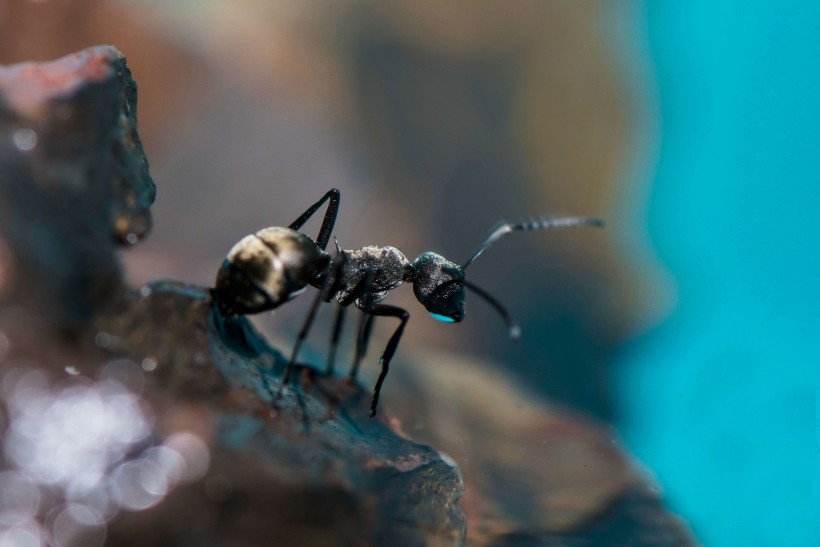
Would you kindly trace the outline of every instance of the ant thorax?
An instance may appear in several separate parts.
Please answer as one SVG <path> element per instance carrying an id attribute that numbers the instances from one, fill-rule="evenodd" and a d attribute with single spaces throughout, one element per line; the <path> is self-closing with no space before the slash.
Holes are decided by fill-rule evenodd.
<path id="1" fill-rule="evenodd" d="M 363 308 L 383 300 L 389 291 L 397 287 L 412 276 L 412 268 L 408 259 L 399 249 L 391 246 L 366 246 L 359 249 L 339 251 L 344 254 L 344 261 L 341 267 L 337 283 L 338 291 L 336 295 L 337 301 L 344 306 L 349 305 L 354 300 L 358 308 Z"/>

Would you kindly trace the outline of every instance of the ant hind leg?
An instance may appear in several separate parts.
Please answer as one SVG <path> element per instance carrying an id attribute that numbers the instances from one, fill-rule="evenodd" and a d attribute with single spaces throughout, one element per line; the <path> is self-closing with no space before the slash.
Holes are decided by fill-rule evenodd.
<path id="1" fill-rule="evenodd" d="M 280 384 L 277 394 L 277 399 L 280 397 L 285 385 L 287 385 L 293 370 L 296 366 L 296 362 L 301 346 L 310 330 L 318 310 L 319 305 L 322 300 L 322 293 L 320 290 L 314 299 L 305 321 L 302 326 L 298 335 L 292 351 L 291 356 L 282 378 Z"/>
<path id="2" fill-rule="evenodd" d="M 345 317 L 346 307 L 339 305 L 334 323 L 333 332 L 330 343 L 325 373 L 328 377 L 333 374 L 335 366 L 335 360 L 339 341 L 343 327 Z"/>
<path id="3" fill-rule="evenodd" d="M 280 398 L 284 388 L 287 385 L 296 363 L 301 346 L 310 330 L 315 319 L 319 305 L 323 301 L 328 301 L 333 290 L 340 270 L 344 262 L 344 255 L 340 254 L 335 256 L 332 260 L 330 265 L 321 290 L 317 292 L 307 316 L 298 335 L 288 364 L 284 373 L 277 392 L 276 399 Z"/>
<path id="4" fill-rule="evenodd" d="M 329 200 L 328 206 L 316 242 L 322 250 L 326 250 L 327 245 L 334 227 L 340 204 L 340 191 L 334 187 L 326 193 L 321 199 L 309 208 L 296 220 L 288 227 L 294 230 L 299 230 L 318 210 L 325 202 Z"/>

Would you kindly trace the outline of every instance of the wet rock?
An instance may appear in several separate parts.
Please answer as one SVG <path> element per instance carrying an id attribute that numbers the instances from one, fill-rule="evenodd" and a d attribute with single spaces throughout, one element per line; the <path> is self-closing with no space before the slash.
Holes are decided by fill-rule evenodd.
<path id="1" fill-rule="evenodd" d="M 123 280 L 116 245 L 133 244 L 149 230 L 154 189 L 136 130 L 136 89 L 122 55 L 112 47 L 96 47 L 50 63 L 17 65 L 0 69 L 0 401 L 3 452 L 9 457 L 0 477 L 25 483 L 32 492 L 52 491 L 13 513 L 23 517 L 0 527 L 0 538 L 56 536 L 61 543 L 128 545 L 457 545 L 463 542 L 466 521 L 458 503 L 464 488 L 459 468 L 432 448 L 401 437 L 385 421 L 368 419 L 370 392 L 339 378 L 326 378 L 307 365 L 300 367 L 294 386 L 273 404 L 285 360 L 259 336 L 245 319 L 226 319 L 215 310 L 208 289 L 165 280 L 133 291 Z M 12 510 L 0 492 L 0 514 Z"/>

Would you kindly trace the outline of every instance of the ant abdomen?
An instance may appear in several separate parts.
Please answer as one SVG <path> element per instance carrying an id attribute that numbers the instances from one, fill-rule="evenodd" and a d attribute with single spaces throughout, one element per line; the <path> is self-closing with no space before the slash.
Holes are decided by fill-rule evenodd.
<path id="1" fill-rule="evenodd" d="M 325 270 L 330 258 L 307 236 L 289 228 L 273 227 L 261 230 L 240 240 L 229 252 L 218 273 L 213 293 L 218 306 L 227 314 L 253 314 L 273 309 L 288 301 L 300 293 Z"/>

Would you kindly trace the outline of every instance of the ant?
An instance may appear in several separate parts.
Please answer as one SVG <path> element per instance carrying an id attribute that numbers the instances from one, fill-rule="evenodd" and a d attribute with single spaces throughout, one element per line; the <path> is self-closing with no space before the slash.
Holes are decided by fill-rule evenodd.
<path id="1" fill-rule="evenodd" d="M 465 315 L 465 289 L 469 289 L 496 310 L 505 322 L 511 340 L 520 338 L 520 328 L 497 299 L 465 279 L 465 270 L 497 241 L 512 232 L 585 225 L 603 227 L 602 220 L 586 217 L 547 217 L 514 223 L 503 223 L 490 233 L 469 260 L 460 265 L 432 252 L 424 252 L 412 262 L 397 248 L 390 246 L 369 246 L 348 250 L 341 249 L 335 238 L 336 254 L 333 258 L 326 251 L 339 209 L 340 191 L 334 187 L 287 227 L 269 227 L 243 238 L 228 253 L 218 272 L 212 294 L 218 308 L 226 315 L 253 314 L 271 310 L 293 299 L 310 285 L 320 289 L 298 336 L 277 393 L 277 398 L 291 376 L 300 348 L 312 325 L 320 302 L 328 302 L 335 297 L 339 305 L 334 323 L 325 374 L 333 374 L 336 351 L 347 307 L 353 304 L 363 312 L 359 325 L 354 359 L 349 378 L 355 380 L 362 359 L 366 353 L 374 317 L 391 317 L 399 320 L 399 325 L 391 336 L 379 361 L 381 369 L 375 386 L 369 416 L 375 417 L 381 388 L 410 315 L 404 308 L 380 303 L 389 292 L 403 283 L 411 283 L 417 299 L 435 319 L 445 322 L 461 322 Z M 325 203 L 329 203 L 316 241 L 298 231 Z"/>

